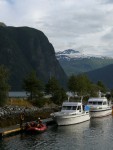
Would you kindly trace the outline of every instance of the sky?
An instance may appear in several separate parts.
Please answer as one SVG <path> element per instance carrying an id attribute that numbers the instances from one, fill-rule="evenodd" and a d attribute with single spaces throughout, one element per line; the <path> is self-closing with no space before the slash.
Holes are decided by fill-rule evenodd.
<path id="1" fill-rule="evenodd" d="M 56 52 L 61 51 L 68 49 L 72 49 L 77 50 L 85 54 L 110 56 L 113 56 L 113 0 L 0 0 L 0 22 L 4 22 L 8 26 L 26 26 L 35 28 L 42 31 L 48 38 L 50 42 L 53 46 Z"/>

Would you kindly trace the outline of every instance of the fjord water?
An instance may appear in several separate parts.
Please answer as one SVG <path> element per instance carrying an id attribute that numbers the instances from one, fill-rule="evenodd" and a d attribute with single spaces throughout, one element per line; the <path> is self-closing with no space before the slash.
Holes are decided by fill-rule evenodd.
<path id="1" fill-rule="evenodd" d="M 26 134 L 25 133 L 21 134 L 13 135 L 8 137 L 4 137 L 1 141 L 0 139 L 0 150 L 39 150 L 37 149 L 44 150 L 112 150 L 113 148 L 113 116 L 108 116 L 106 117 L 100 118 L 96 119 L 96 118 L 86 122 L 80 124 L 67 126 L 61 126 L 59 127 L 55 125 L 51 126 L 49 126 L 47 131 L 43 133 L 39 134 L 32 135 Z"/>

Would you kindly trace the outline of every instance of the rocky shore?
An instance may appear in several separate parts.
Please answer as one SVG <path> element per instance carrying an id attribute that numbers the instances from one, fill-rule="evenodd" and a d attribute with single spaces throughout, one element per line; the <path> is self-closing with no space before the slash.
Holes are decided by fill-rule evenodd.
<path id="1" fill-rule="evenodd" d="M 24 122 L 33 121 L 33 120 L 37 120 L 38 117 L 42 118 L 40 119 L 45 119 L 50 117 L 50 113 L 55 112 L 53 111 L 58 111 L 58 107 L 46 107 L 42 108 L 34 107 L 35 106 L 31 107 L 27 107 L 21 106 L 22 107 L 18 106 L 7 105 L 3 107 L 0 107 L 0 128 L 6 127 L 11 125 L 15 125 L 20 123 L 20 117 L 21 113 L 24 113 Z"/>

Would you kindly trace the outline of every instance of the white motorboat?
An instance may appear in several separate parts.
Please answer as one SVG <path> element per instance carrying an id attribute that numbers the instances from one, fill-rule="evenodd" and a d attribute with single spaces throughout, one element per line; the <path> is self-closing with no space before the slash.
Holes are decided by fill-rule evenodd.
<path id="1" fill-rule="evenodd" d="M 111 106 L 109 102 L 108 104 L 108 101 L 106 97 L 101 97 L 101 94 L 99 97 L 91 98 L 89 98 L 88 103 L 89 108 L 90 106 L 90 110 L 89 110 L 91 118 L 98 117 L 102 117 L 112 114 L 112 106 Z"/>
<path id="2" fill-rule="evenodd" d="M 51 114 L 52 119 L 59 125 L 69 125 L 73 124 L 82 123 L 82 122 L 90 120 L 89 111 L 88 107 L 83 109 L 83 105 L 81 100 L 81 102 L 74 102 L 66 101 L 68 102 L 63 102 L 62 106 L 61 111 L 57 112 Z"/>

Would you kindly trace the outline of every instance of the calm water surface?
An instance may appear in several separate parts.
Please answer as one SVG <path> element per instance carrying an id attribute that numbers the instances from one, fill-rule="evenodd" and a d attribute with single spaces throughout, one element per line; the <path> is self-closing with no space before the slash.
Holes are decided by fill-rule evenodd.
<path id="1" fill-rule="evenodd" d="M 113 116 L 109 116 L 107 117 L 95 119 L 91 119 L 91 120 L 80 124 L 68 126 L 64 126 L 58 127 L 56 125 L 52 126 L 49 126 L 47 131 L 41 134 L 34 135 L 20 134 L 14 136 L 6 137 L 5 137 L 1 140 L 0 141 L 0 150 L 47 150 L 113 150 Z"/>

